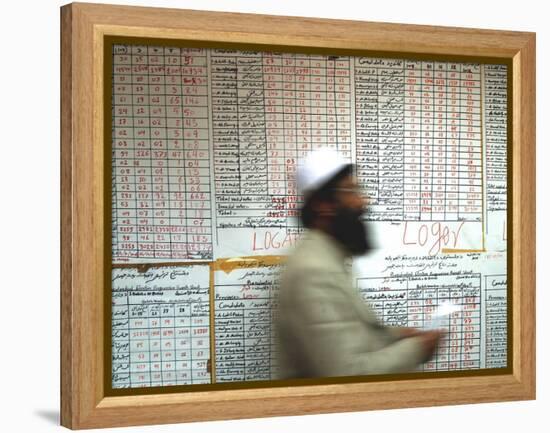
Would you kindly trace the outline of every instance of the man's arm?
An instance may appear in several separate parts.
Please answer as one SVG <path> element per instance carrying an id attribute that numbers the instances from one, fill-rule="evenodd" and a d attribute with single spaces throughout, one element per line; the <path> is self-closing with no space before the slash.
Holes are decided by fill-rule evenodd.
<path id="1" fill-rule="evenodd" d="M 401 331 L 407 335 L 394 341 L 389 344 L 385 330 L 361 320 L 350 297 L 338 287 L 338 281 L 330 276 L 318 274 L 302 275 L 296 287 L 296 302 L 293 313 L 289 317 L 290 323 L 309 364 L 317 376 L 363 375 L 411 371 L 431 357 L 436 347 L 439 336 L 434 333 L 427 333 L 417 330 Z"/>

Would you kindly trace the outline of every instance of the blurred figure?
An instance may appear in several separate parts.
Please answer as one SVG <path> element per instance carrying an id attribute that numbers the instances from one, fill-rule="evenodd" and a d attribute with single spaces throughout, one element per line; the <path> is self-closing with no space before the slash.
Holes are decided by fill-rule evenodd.
<path id="1" fill-rule="evenodd" d="M 353 166 L 345 161 L 335 152 L 323 149 L 312 153 L 298 167 L 297 175 L 298 189 L 305 198 L 301 216 L 306 232 L 289 258 L 281 279 L 277 326 L 279 338 L 280 363 L 282 378 L 305 378 L 378 374 L 411 371 L 431 358 L 442 335 L 440 331 L 422 331 L 411 328 L 388 327 L 379 322 L 371 308 L 362 300 L 354 287 L 348 264 L 352 256 L 365 254 L 371 246 L 362 217 L 366 205 L 353 175 Z"/>

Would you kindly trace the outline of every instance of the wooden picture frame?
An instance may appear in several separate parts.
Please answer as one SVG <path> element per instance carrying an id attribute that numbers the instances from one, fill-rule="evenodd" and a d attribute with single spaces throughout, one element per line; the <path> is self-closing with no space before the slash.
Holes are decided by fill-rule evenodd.
<path id="1" fill-rule="evenodd" d="M 61 371 L 61 424 L 72 429 L 337 412 L 531 399 L 535 399 L 535 34 L 531 33 L 318 19 L 73 3 L 61 8 Z M 204 42 L 317 49 L 446 56 L 499 58 L 511 64 L 512 90 L 508 125 L 512 125 L 508 180 L 509 194 L 508 262 L 512 315 L 509 358 L 512 367 L 504 374 L 452 376 L 432 378 L 412 378 L 299 386 L 281 386 L 265 388 L 196 391 L 188 393 L 106 396 L 104 358 L 104 285 L 110 257 L 106 249 L 110 216 L 105 210 L 105 188 L 104 109 L 104 41 L 106 36 L 170 39 Z"/>

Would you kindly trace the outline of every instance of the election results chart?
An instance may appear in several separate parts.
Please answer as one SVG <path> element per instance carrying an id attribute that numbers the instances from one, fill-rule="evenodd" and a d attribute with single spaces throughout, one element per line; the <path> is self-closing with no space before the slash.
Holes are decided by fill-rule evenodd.
<path id="1" fill-rule="evenodd" d="M 369 202 L 365 221 L 373 235 L 375 251 L 353 261 L 356 290 L 387 325 L 427 328 L 433 324 L 438 306 L 446 303 L 457 308 L 442 324 L 448 332 L 435 357 L 420 367 L 419 371 L 451 371 L 507 367 L 507 165 L 508 67 L 500 64 L 197 48 L 114 43 L 110 68 L 111 131 L 111 245 L 112 249 L 111 362 L 113 388 L 157 387 L 277 379 L 277 280 L 285 259 L 304 231 L 298 215 L 303 200 L 297 190 L 295 174 L 300 160 L 317 148 L 333 148 L 355 166 L 358 183 Z"/>

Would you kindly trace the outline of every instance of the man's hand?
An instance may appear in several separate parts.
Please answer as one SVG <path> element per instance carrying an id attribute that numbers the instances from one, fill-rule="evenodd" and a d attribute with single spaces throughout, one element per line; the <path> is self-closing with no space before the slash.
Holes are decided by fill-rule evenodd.
<path id="1" fill-rule="evenodd" d="M 399 337 L 400 339 L 415 337 L 421 337 L 421 343 L 424 350 L 425 356 L 423 362 L 427 362 L 428 360 L 432 358 L 436 350 L 440 340 L 446 335 L 447 331 L 442 329 L 436 330 L 430 330 L 426 331 L 421 329 L 416 328 L 402 327 L 397 328 Z"/>
<path id="2" fill-rule="evenodd" d="M 432 358 L 436 350 L 440 340 L 446 335 L 447 331 L 443 330 L 431 330 L 425 331 L 419 334 L 425 354 L 424 362 L 426 362 Z"/>
<path id="3" fill-rule="evenodd" d="M 426 362 L 430 360 L 434 354 L 436 350 L 440 340 L 444 337 L 447 331 L 441 329 L 426 331 L 421 330 L 423 329 L 402 327 L 398 328 L 398 332 L 399 338 L 421 337 L 421 343 L 424 350 L 425 357 L 422 362 Z"/>
<path id="4" fill-rule="evenodd" d="M 402 327 L 398 327 L 399 338 L 403 339 L 404 338 L 416 337 L 425 333 L 426 332 L 422 330 L 417 328 Z"/>

